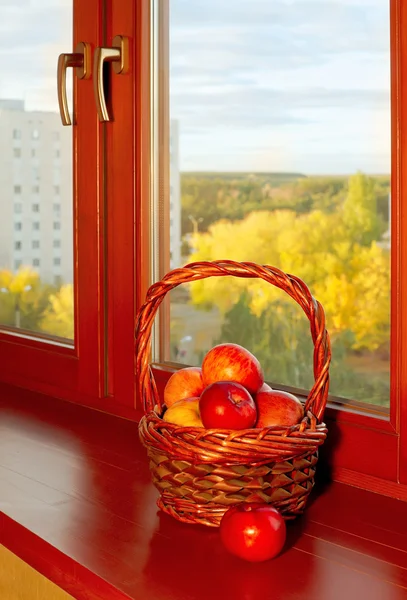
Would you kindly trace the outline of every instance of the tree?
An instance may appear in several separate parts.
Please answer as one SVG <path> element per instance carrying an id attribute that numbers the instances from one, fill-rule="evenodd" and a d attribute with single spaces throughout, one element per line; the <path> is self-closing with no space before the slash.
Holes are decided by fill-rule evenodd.
<path id="1" fill-rule="evenodd" d="M 190 258 L 197 261 L 221 259 L 225 258 L 273 265 L 304 280 L 325 308 L 330 331 L 333 336 L 343 335 L 352 350 L 376 350 L 387 343 L 389 336 L 389 306 L 390 284 L 388 251 L 382 248 L 374 241 L 369 241 L 378 230 L 376 221 L 370 213 L 372 205 L 370 182 L 358 173 L 350 182 L 348 196 L 343 207 L 330 215 L 316 210 L 300 216 L 291 211 L 253 212 L 244 219 L 233 223 L 222 221 L 212 225 L 207 232 L 194 236 L 193 243 L 195 251 Z M 244 289 L 249 293 L 249 307 L 253 314 L 260 317 L 277 298 L 275 289 L 261 281 L 221 277 L 195 282 L 190 286 L 193 304 L 205 308 L 215 305 L 225 314 L 238 302 Z M 354 205 L 352 211 L 350 205 L 352 198 Z"/>
<path id="2" fill-rule="evenodd" d="M 73 312 L 74 308 L 73 289 L 72 284 L 67 284 L 62 286 L 58 292 L 50 295 L 49 300 L 49 305 L 44 314 L 40 324 L 42 330 L 55 336 L 69 339 L 73 339 L 74 335 L 74 316 Z"/>
<path id="3" fill-rule="evenodd" d="M 0 287 L 1 293 L 0 318 L 2 323 L 6 325 L 19 327 L 30 330 L 38 330 L 38 322 L 47 302 L 51 287 L 42 285 L 38 273 L 29 266 L 23 266 L 14 274 L 8 270 L 4 270 L 0 271 Z"/>
<path id="4" fill-rule="evenodd" d="M 381 233 L 385 231 L 384 223 L 379 217 L 377 205 L 377 199 L 374 188 L 374 180 L 360 172 L 349 178 L 349 189 L 343 207 L 343 224 L 350 238 L 355 242 L 363 246 L 368 245 L 373 241 L 378 239 Z"/>

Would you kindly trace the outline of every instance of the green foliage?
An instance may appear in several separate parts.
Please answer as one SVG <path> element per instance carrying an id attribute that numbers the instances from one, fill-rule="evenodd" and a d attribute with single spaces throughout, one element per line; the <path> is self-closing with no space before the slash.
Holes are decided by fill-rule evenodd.
<path id="1" fill-rule="evenodd" d="M 249 308 L 250 298 L 245 291 L 236 303 L 226 314 L 220 336 L 216 343 L 231 342 L 242 345 L 254 353 L 262 365 L 267 380 L 276 384 L 284 385 L 310 390 L 314 382 L 312 362 L 313 350 L 309 324 L 301 309 L 290 300 L 279 298 L 256 318 Z M 389 391 L 389 379 L 357 372 L 351 369 L 348 362 L 348 342 L 347 333 L 332 339 L 332 361 L 330 369 L 331 382 L 330 395 L 345 397 L 381 405 L 388 403 Z"/>

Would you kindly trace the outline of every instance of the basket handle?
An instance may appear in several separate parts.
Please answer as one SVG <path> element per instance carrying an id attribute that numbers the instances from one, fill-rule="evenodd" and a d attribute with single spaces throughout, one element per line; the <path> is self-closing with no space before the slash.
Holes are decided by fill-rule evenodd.
<path id="1" fill-rule="evenodd" d="M 325 314 L 322 306 L 311 294 L 305 283 L 299 278 L 267 265 L 260 265 L 249 262 L 237 262 L 229 260 L 201 262 L 191 263 L 181 268 L 175 269 L 167 273 L 162 280 L 154 284 L 148 289 L 145 302 L 139 310 L 136 322 L 135 339 L 136 363 L 136 376 L 138 380 L 138 389 L 146 413 L 152 411 L 157 404 L 161 411 L 162 405 L 151 368 L 149 364 L 151 344 L 151 333 L 154 319 L 159 307 L 167 293 L 178 285 L 211 277 L 232 276 L 243 278 L 259 278 L 283 290 L 300 305 L 310 322 L 310 330 L 314 345 L 313 368 L 315 382 L 307 398 L 305 405 L 305 414 L 309 411 L 321 422 L 325 411 L 329 386 L 329 366 L 331 358 L 331 352 L 329 336 L 325 326 Z"/>

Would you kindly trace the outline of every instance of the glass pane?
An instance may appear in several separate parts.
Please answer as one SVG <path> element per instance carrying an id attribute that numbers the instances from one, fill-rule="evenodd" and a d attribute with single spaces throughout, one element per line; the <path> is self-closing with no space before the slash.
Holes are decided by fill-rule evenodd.
<path id="1" fill-rule="evenodd" d="M 2 48 L 0 55 L 0 190 L 0 325 L 69 339 L 73 339 L 73 268 L 72 129 L 62 127 L 58 111 L 56 87 L 56 66 L 58 54 L 72 50 L 72 2 L 56 0 L 17 0 L 17 2 L 2 2 L 0 7 Z"/>
<path id="2" fill-rule="evenodd" d="M 173 267 L 197 260 L 233 259 L 273 265 L 302 278 L 325 308 L 333 349 L 330 392 L 335 396 L 389 406 L 390 248 L 390 89 L 389 6 L 388 0 L 292 1 L 238 0 L 170 0 L 170 116 L 172 123 L 171 162 L 180 166 L 172 171 L 170 209 Z M 283 293 L 260 282 L 223 278 L 212 278 L 177 290 L 171 297 L 171 341 L 168 359 L 188 364 L 199 364 L 205 352 L 219 341 L 239 342 L 257 355 L 270 382 L 309 390 L 313 382 L 311 342 L 308 323 L 300 308 Z"/>

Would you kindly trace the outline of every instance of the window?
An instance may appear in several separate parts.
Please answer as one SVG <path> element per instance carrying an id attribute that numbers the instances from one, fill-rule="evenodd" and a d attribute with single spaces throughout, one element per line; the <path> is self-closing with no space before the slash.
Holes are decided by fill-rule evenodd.
<path id="1" fill-rule="evenodd" d="M 34 181 L 38 181 L 40 179 L 40 175 L 39 168 L 37 167 L 33 167 L 32 170 L 32 180 Z"/>
<path id="2" fill-rule="evenodd" d="M 22 213 L 22 204 L 18 203 L 14 204 L 14 212 L 15 214 L 19 214 Z"/>
<path id="3" fill-rule="evenodd" d="M 58 203 L 54 203 L 53 205 L 53 209 L 54 213 L 59 213 L 61 208 L 61 205 Z"/>
<path id="4" fill-rule="evenodd" d="M 38 213 L 40 209 L 40 208 L 39 204 L 33 204 L 32 207 L 32 211 Z"/>
<path id="5" fill-rule="evenodd" d="M 14 269 L 17 270 L 19 269 L 22 264 L 22 261 L 19 259 L 18 259 L 14 261 Z"/>
<path id="6" fill-rule="evenodd" d="M 14 129 L 13 132 L 13 138 L 14 140 L 18 140 L 21 139 L 21 131 L 17 129 Z"/>
<path id="7" fill-rule="evenodd" d="M 38 240 L 33 240 L 32 243 L 32 248 L 35 249 L 39 249 L 40 247 L 40 241 Z"/>
<path id="8" fill-rule="evenodd" d="M 32 148 L 31 151 L 31 157 L 36 157 L 37 153 L 37 152 L 35 148 Z"/>
<path id="9" fill-rule="evenodd" d="M 53 225 L 53 229 L 56 230 L 60 230 L 61 228 L 61 223 L 59 222 L 54 222 Z"/>
<path id="10" fill-rule="evenodd" d="M 384 27 L 380 74 L 365 68 L 366 56 L 376 56 L 376 39 L 367 37 L 363 53 L 358 52 L 360 29 L 348 30 L 346 50 L 335 38 L 329 44 L 333 53 L 328 59 L 322 41 L 328 30 L 335 27 L 337 11 L 330 11 L 330 0 L 319 3 L 327 9 L 322 24 L 307 13 L 308 29 L 294 26 L 300 45 L 317 45 L 312 58 L 314 78 L 310 85 L 310 65 L 300 53 L 292 55 L 291 37 L 294 17 L 301 23 L 302 3 L 295 3 L 275 22 L 263 0 L 254 0 L 243 5 L 227 0 L 223 4 L 232 23 L 239 23 L 239 39 L 246 40 L 240 51 L 227 35 L 211 38 L 206 63 L 199 62 L 200 38 L 184 38 L 182 31 L 199 32 L 201 27 L 226 29 L 222 17 L 203 10 L 203 3 L 190 13 L 179 0 L 173 0 L 169 28 L 169 114 L 170 138 L 166 140 L 169 177 L 165 183 L 173 201 L 166 221 L 175 233 L 179 222 L 182 235 L 169 237 L 174 267 L 190 262 L 225 258 L 273 265 L 304 280 L 326 309 L 335 359 L 331 369 L 331 394 L 348 400 L 390 406 L 390 258 L 391 242 L 389 234 L 390 170 L 390 54 L 388 27 Z M 199 365 L 203 354 L 218 341 L 229 341 L 248 346 L 264 365 L 267 379 L 275 384 L 310 390 L 313 384 L 312 341 L 301 309 L 286 295 L 257 280 L 248 280 L 243 287 L 240 279 L 217 277 L 192 284 L 181 302 L 177 296 L 171 304 L 172 341 L 168 332 L 167 360 Z M 224 89 L 231 68 L 244 77 L 249 72 L 253 80 L 234 84 L 233 92 Z M 360 298 L 375 294 L 375 308 L 367 313 L 352 295 Z M 280 47 L 285 74 L 282 78 L 281 61 L 273 60 L 276 41 L 281 35 L 288 45 Z M 371 31 L 389 21 L 388 2 L 381 2 L 382 21 L 370 22 Z M 368 90 L 372 84 L 380 89 L 380 102 L 371 95 L 359 97 L 359 86 Z M 352 102 L 344 102 L 342 89 L 348 89 Z M 219 56 L 229 56 L 227 66 L 219 64 Z M 184 86 L 185 78 L 192 81 L 186 96 Z M 351 14 L 345 9 L 341 16 L 346 23 Z M 184 343 L 183 361 L 177 358 Z M 251 341 L 247 341 L 247 331 L 254 332 Z M 319 89 L 316 80 L 325 81 Z M 261 53 L 256 49 L 261 38 Z M 358 86 L 353 76 L 358 71 Z M 188 344 L 180 341 L 189 335 Z"/>
<path id="11" fill-rule="evenodd" d="M 39 194 L 40 190 L 39 186 L 38 185 L 34 185 L 33 187 L 32 185 L 32 193 L 35 194 Z"/>
<path id="12" fill-rule="evenodd" d="M 55 149 L 54 153 L 54 157 L 57 158 L 61 157 L 60 156 L 60 151 L 59 149 Z"/>
<path id="13" fill-rule="evenodd" d="M 53 260 L 54 267 L 55 266 L 60 266 L 61 262 L 61 259 L 59 257 L 55 257 Z"/>
<path id="14" fill-rule="evenodd" d="M 21 156 L 21 149 L 19 148 L 14 148 L 13 151 L 13 156 L 16 158 L 20 158 Z"/>
<path id="15" fill-rule="evenodd" d="M 33 230 L 39 230 L 40 228 L 40 223 L 38 222 L 33 222 Z"/>
<path id="16" fill-rule="evenodd" d="M 40 136 L 39 130 L 38 129 L 34 129 L 33 131 L 32 129 L 32 133 L 31 136 L 33 140 L 38 140 Z"/>
<path id="17" fill-rule="evenodd" d="M 53 240 L 53 248 L 60 248 L 61 246 L 61 240 L 57 239 L 55 240 Z"/>
<path id="18" fill-rule="evenodd" d="M 21 250 L 22 248 L 22 242 L 20 241 L 16 241 L 14 244 L 15 251 L 16 250 Z"/>
<path id="19" fill-rule="evenodd" d="M 20 185 L 15 185 L 14 188 L 14 194 L 21 194 L 22 189 Z"/>
<path id="20" fill-rule="evenodd" d="M 34 258 L 32 262 L 33 266 L 38 267 L 40 266 L 40 259 L 38 258 Z"/>
<path id="21" fill-rule="evenodd" d="M 22 229 L 22 223 L 20 222 L 16 222 L 15 221 L 14 226 L 15 231 L 21 231 Z"/>
<path id="22" fill-rule="evenodd" d="M 37 389 L 103 406 L 107 397 L 116 411 L 128 415 L 134 409 L 133 310 L 142 303 L 147 286 L 171 268 L 195 260 L 223 258 L 269 262 L 301 276 L 324 304 L 339 366 L 332 365 L 332 405 L 327 413 L 335 477 L 376 479 L 407 484 L 407 403 L 401 391 L 407 389 L 406 342 L 407 281 L 401 276 L 407 268 L 406 170 L 402 156 L 406 149 L 407 54 L 400 47 L 406 14 L 402 1 L 392 2 L 394 22 L 388 27 L 389 0 L 375 0 L 375 9 L 360 1 L 356 10 L 350 1 L 291 2 L 269 3 L 263 1 L 214 3 L 176 0 L 133 3 L 129 0 L 114 0 L 106 18 L 106 31 L 121 32 L 127 10 L 168 7 L 171 14 L 155 13 L 153 19 L 127 19 L 132 40 L 137 40 L 138 67 L 122 78 L 109 73 L 109 101 L 114 118 L 101 137 L 94 104 L 89 102 L 89 86 L 78 84 L 69 110 L 80 116 L 74 128 L 61 128 L 41 114 L 48 141 L 56 128 L 61 136 L 61 161 L 75 155 L 74 165 L 61 168 L 61 182 L 54 181 L 45 164 L 42 205 L 43 229 L 42 251 L 46 251 L 48 229 L 57 221 L 53 206 L 64 195 L 64 242 L 60 268 L 40 261 L 49 285 L 57 273 L 62 276 L 64 300 L 76 310 L 66 347 L 50 344 L 46 366 L 40 339 L 23 348 L 30 361 L 21 361 L 24 340 L 14 344 L 0 330 L 0 364 L 6 373 L 18 366 L 20 381 L 33 381 Z M 268 377 L 279 387 L 309 388 L 312 350 L 300 309 L 296 313 L 285 297 L 247 280 L 211 278 L 172 291 L 154 336 L 154 359 L 160 362 L 160 386 L 175 364 L 199 364 L 203 353 L 220 338 L 239 341 L 260 355 Z M 91 22 L 96 13 L 93 1 L 76 0 L 75 31 L 92 31 Z M 342 245 L 338 231 L 340 206 L 356 236 Z M 76 216 L 70 233 L 64 194 L 72 182 Z M 393 65 L 392 96 L 393 121 L 390 128 L 389 31 L 398 32 L 391 45 Z M 350 300 L 349 290 L 357 290 L 351 306 L 336 314 L 338 298 Z M 149 53 L 149 28 L 156 15 L 159 28 L 153 28 L 153 43 L 159 52 Z M 370 324 L 362 330 L 362 305 L 372 307 Z M 394 132 L 392 186 L 390 197 L 390 129 Z M 34 114 L 22 136 L 28 139 L 39 121 Z M 110 41 L 101 37 L 87 40 L 96 48 Z M 75 132 L 75 154 L 64 148 Z M 316 278 L 315 266 L 323 268 L 326 282 Z M 361 250 L 341 262 L 350 246 Z M 28 172 L 21 185 L 35 183 Z M 386 301 L 392 293 L 391 322 Z M 349 264 L 360 276 L 349 278 Z M 388 257 L 392 253 L 391 290 Z M 369 277 L 362 277 L 360 265 L 365 265 Z M 64 250 L 75 239 L 74 253 Z M 71 270 L 64 272 L 72 254 Z M 393 378 L 390 397 L 389 372 Z"/>

